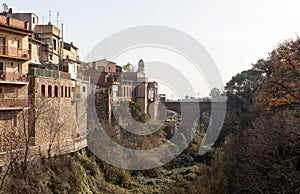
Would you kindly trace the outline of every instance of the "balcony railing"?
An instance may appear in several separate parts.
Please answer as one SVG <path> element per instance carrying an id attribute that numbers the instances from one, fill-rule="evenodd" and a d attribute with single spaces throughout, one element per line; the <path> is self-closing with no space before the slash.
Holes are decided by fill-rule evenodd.
<path id="1" fill-rule="evenodd" d="M 65 72 L 63 72 L 56 70 L 43 69 L 37 68 L 30 68 L 29 73 L 30 75 L 35 76 L 50 77 L 54 78 L 71 79 L 70 74 Z"/>
<path id="2" fill-rule="evenodd" d="M 65 72 L 59 71 L 59 77 L 63 79 L 71 79 L 71 75 L 70 74 Z"/>
<path id="3" fill-rule="evenodd" d="M 15 82 L 26 82 L 30 81 L 28 79 L 28 75 L 26 74 L 14 73 L 12 72 L 0 71 L 0 81 Z"/>
<path id="4" fill-rule="evenodd" d="M 75 75 L 78 77 L 75 77 L 79 80 L 88 81 L 90 81 L 90 76 L 83 75 L 77 74 Z"/>
<path id="5" fill-rule="evenodd" d="M 1 45 L 0 43 L 0 56 L 10 57 L 22 59 L 26 60 L 30 60 L 31 56 L 30 58 L 30 51 L 26 49 L 22 49 L 17 47 L 11 46 Z"/>
<path id="6" fill-rule="evenodd" d="M 21 109 L 30 107 L 30 101 L 28 97 L 24 98 L 20 98 L 8 99 L 0 98 L 0 109 Z"/>

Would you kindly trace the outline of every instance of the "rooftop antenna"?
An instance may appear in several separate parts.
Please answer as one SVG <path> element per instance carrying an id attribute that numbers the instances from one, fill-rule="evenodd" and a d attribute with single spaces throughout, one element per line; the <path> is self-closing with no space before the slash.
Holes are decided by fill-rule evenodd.
<path id="1" fill-rule="evenodd" d="M 49 10 L 49 24 L 51 24 L 51 18 L 52 14 L 51 16 L 51 10 Z"/>
<path id="2" fill-rule="evenodd" d="M 64 53 L 64 39 L 63 32 L 64 34 L 63 30 L 63 26 L 64 28 L 63 23 L 61 23 L 61 40 L 62 38 L 61 43 L 61 64 L 60 68 L 62 68 L 59 70 L 63 71 L 63 65 L 64 59 L 63 61 Z"/>
<path id="3" fill-rule="evenodd" d="M 57 25 L 57 28 L 59 28 L 59 22 L 63 22 L 59 20 L 59 12 L 57 12 L 57 17 L 56 21 Z"/>

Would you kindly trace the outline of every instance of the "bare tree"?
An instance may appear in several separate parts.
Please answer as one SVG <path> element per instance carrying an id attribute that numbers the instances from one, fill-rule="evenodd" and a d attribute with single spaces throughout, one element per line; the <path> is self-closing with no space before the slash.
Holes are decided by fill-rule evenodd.
<path id="1" fill-rule="evenodd" d="M 52 149 L 55 143 L 56 145 L 56 147 L 59 151 L 60 146 L 61 132 L 65 126 L 66 122 L 66 121 L 61 119 L 59 113 L 58 109 L 55 108 L 50 110 L 49 115 L 45 121 L 47 123 L 48 129 L 49 144 L 48 147 L 48 157 L 50 158 L 52 153 Z"/>
<path id="2" fill-rule="evenodd" d="M 47 121 L 49 125 L 45 130 L 49 132 L 49 145 L 48 149 L 49 156 L 51 147 L 55 140 L 63 123 L 59 122 L 57 110 L 53 109 L 53 107 L 49 106 L 49 99 L 44 97 L 37 97 L 34 102 L 32 101 L 31 107 L 29 110 L 25 108 L 19 112 L 14 115 L 16 115 L 13 120 L 8 118 L 0 127 L 1 132 L 0 136 L 2 156 L 1 160 L 5 167 L 5 171 L 0 184 L 0 191 L 10 170 L 12 172 L 21 161 L 21 169 L 25 179 L 25 172 L 28 166 L 28 161 L 33 159 L 37 155 L 40 153 L 30 153 L 32 152 L 30 148 L 35 145 L 35 141 L 36 129 L 38 125 L 41 120 Z"/>

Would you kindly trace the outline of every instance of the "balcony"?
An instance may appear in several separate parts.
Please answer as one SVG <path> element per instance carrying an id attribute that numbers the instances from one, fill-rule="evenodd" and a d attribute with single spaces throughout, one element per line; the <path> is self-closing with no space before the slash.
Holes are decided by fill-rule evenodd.
<path id="1" fill-rule="evenodd" d="M 44 77 L 57 78 L 66 79 L 70 80 L 71 78 L 69 73 L 64 72 L 56 70 L 43 69 L 37 68 L 30 68 L 29 73 L 31 76 L 35 76 L 40 77 L 38 76 Z"/>
<path id="2" fill-rule="evenodd" d="M 29 78 L 28 80 L 28 75 L 26 74 L 14 73 L 12 72 L 0 71 L 0 83 L 18 84 L 28 84 Z"/>
<path id="3" fill-rule="evenodd" d="M 30 106 L 30 102 L 28 97 L 24 98 L 20 98 L 8 99 L 0 98 L 0 110 L 15 110 L 29 108 Z"/>
<path id="4" fill-rule="evenodd" d="M 90 76 L 83 75 L 77 74 L 76 73 L 76 78 L 77 80 L 88 81 L 89 83 L 90 79 Z"/>
<path id="5" fill-rule="evenodd" d="M 0 57 L 3 57 L 17 59 L 26 60 L 30 60 L 30 51 L 26 49 L 22 49 L 17 47 L 12 46 L 0 45 Z"/>

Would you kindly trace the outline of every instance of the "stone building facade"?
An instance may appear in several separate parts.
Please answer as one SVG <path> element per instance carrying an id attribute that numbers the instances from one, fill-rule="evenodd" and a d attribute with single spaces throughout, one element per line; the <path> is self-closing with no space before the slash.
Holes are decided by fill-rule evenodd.
<path id="1" fill-rule="evenodd" d="M 144 71 L 144 65 L 142 59 L 139 63 L 139 67 L 138 72 L 124 72 L 121 67 L 112 62 L 105 59 L 94 61 L 89 63 L 92 68 L 86 71 L 86 74 L 91 77 L 91 84 L 95 85 L 96 103 L 99 102 L 107 104 L 102 111 L 99 107 L 97 110 L 98 116 L 102 121 L 103 119 L 104 109 L 108 115 L 112 115 L 111 110 L 111 106 L 117 106 L 119 101 L 136 102 L 140 105 L 142 111 L 147 114 L 153 119 L 156 120 L 158 108 L 157 97 L 157 91 L 158 87 L 157 82 L 148 82 L 148 79 Z M 107 94 L 102 91 L 110 91 L 110 98 L 107 98 Z M 112 116 L 109 116 L 109 122 L 111 122 Z M 151 112 L 149 106 L 151 103 Z M 142 66 L 140 64 L 142 60 Z"/>
<path id="2" fill-rule="evenodd" d="M 3 11 L 0 15 L 0 147 L 0 152 L 24 148 L 24 144 L 29 140 L 30 146 L 46 146 L 52 143 L 63 142 L 67 140 L 73 140 L 85 134 L 87 121 L 86 117 L 87 101 L 86 101 L 89 90 L 89 78 L 78 70 L 82 69 L 77 54 L 78 48 L 71 44 L 64 45 L 61 38 L 61 33 L 60 29 L 50 23 L 42 25 L 38 23 L 38 15 L 31 13 L 14 13 L 11 8 L 7 13 Z M 67 62 L 67 66 L 75 64 L 73 71 L 68 71 L 63 72 L 63 58 Z"/>
<path id="3" fill-rule="evenodd" d="M 81 135 L 84 135 L 87 131 L 87 98 L 90 91 L 90 77 L 84 74 L 84 70 L 83 65 L 84 63 L 79 60 L 78 52 L 78 48 L 72 43 L 68 43 L 64 42 L 63 47 L 63 71 L 70 74 L 73 94 L 72 93 L 72 98 L 71 102 L 73 106 L 75 113 L 77 124 L 78 129 Z"/>
<path id="4" fill-rule="evenodd" d="M 31 113 L 30 120 L 36 119 L 36 120 L 32 134 L 33 138 L 32 143 L 34 145 L 41 145 L 49 143 L 57 142 L 61 142 L 66 140 L 70 140 L 79 136 L 79 132 L 77 129 L 74 109 L 71 103 L 71 99 L 72 95 L 71 87 L 72 87 L 70 79 L 60 77 L 56 78 L 39 76 L 39 77 L 32 75 L 30 79 L 30 93 L 34 94 L 32 97 L 32 104 L 31 111 L 36 111 Z"/>

